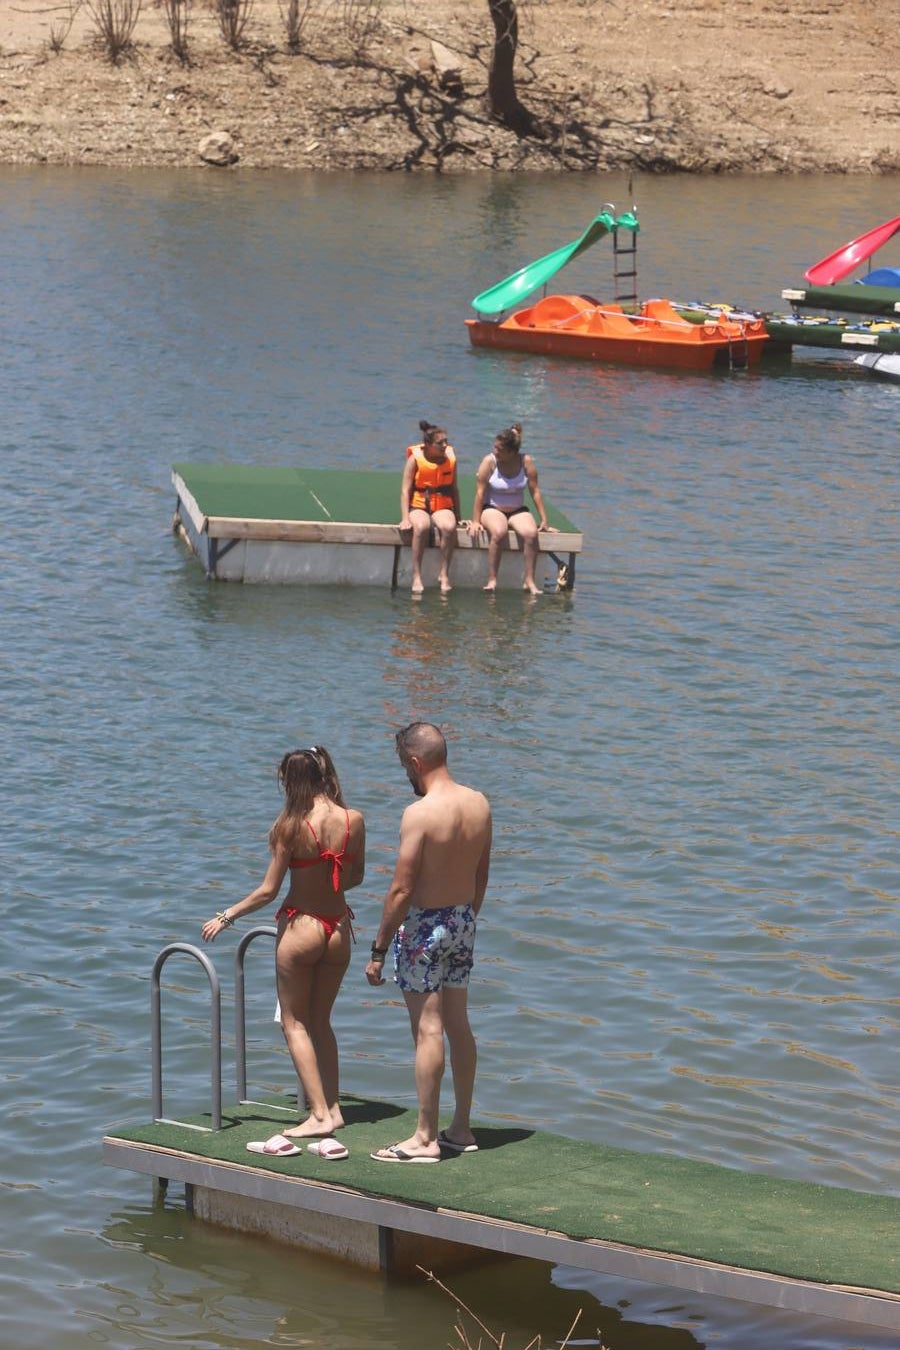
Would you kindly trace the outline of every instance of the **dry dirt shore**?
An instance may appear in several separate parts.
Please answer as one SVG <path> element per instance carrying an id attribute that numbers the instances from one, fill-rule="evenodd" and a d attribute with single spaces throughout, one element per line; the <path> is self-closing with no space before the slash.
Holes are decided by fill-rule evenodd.
<path id="1" fill-rule="evenodd" d="M 898 172 L 900 163 L 900 0 L 563 0 L 520 0 L 519 94 L 541 123 L 543 136 L 522 138 L 486 118 L 483 95 L 493 33 L 485 0 L 312 1 L 299 52 L 288 51 L 283 17 L 288 0 L 254 0 L 240 51 L 225 46 L 210 0 L 193 0 L 185 62 L 174 56 L 161 0 L 143 0 L 132 51 L 113 65 L 99 48 L 85 0 L 0 0 L 0 162 L 12 164 L 203 167 L 199 147 L 211 133 L 223 133 L 233 168 L 430 170 L 599 169 L 712 172 Z M 375 15 L 378 20 L 367 34 L 350 23 Z M 457 65 L 458 77 L 441 83 L 440 66 Z"/>

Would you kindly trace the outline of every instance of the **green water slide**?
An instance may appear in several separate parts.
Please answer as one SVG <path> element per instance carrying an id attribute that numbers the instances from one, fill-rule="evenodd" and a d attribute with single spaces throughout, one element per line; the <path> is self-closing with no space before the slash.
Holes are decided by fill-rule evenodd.
<path id="1" fill-rule="evenodd" d="M 636 233 L 640 227 L 634 212 L 623 212 L 618 217 L 606 206 L 592 221 L 579 238 L 526 265 L 474 298 L 471 305 L 479 314 L 494 315 L 515 306 L 532 292 L 547 282 L 569 262 L 582 253 L 607 234 L 621 228 Z"/>

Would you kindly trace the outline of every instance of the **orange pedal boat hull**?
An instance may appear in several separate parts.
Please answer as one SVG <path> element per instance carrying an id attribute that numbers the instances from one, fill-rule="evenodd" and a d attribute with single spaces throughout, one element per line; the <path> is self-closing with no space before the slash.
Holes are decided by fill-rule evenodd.
<path id="1" fill-rule="evenodd" d="M 648 300 L 635 315 L 626 314 L 619 305 L 603 305 L 583 295 L 558 295 L 546 297 L 500 323 L 476 319 L 466 320 L 472 346 L 564 356 L 603 362 L 699 370 L 711 368 L 716 362 L 740 366 L 758 363 L 767 339 L 764 323 L 756 320 L 730 320 L 726 316 L 702 323 L 688 322 L 665 300 Z"/>

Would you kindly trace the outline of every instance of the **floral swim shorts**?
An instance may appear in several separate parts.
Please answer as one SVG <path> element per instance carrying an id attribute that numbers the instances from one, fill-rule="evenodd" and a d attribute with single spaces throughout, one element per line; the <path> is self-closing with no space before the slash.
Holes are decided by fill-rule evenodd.
<path id="1" fill-rule="evenodd" d="M 432 909 L 411 907 L 404 922 L 394 939 L 395 979 L 401 990 L 422 993 L 434 992 L 444 988 L 466 988 L 473 965 L 476 921 L 471 904 Z"/>

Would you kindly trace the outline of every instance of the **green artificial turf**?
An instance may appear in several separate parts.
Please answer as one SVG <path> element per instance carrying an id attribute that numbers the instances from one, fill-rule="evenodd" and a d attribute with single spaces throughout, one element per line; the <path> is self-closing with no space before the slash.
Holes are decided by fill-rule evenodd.
<path id="1" fill-rule="evenodd" d="M 325 1162 L 307 1152 L 284 1160 L 247 1153 L 246 1142 L 266 1138 L 295 1122 L 296 1116 L 267 1103 L 228 1107 L 221 1132 L 205 1134 L 174 1124 L 152 1124 L 113 1132 L 110 1138 L 138 1142 L 285 1175 L 334 1182 L 354 1190 L 433 1208 L 444 1208 L 552 1230 L 578 1239 L 593 1238 L 800 1279 L 900 1293 L 900 1199 L 750 1173 L 662 1154 L 646 1154 L 522 1128 L 476 1124 L 480 1149 L 475 1155 L 445 1155 L 440 1165 L 382 1164 L 368 1157 L 372 1149 L 409 1137 L 415 1126 L 415 1113 L 387 1103 L 350 1097 L 344 1105 L 346 1128 L 339 1133 L 351 1156 L 343 1162 Z M 209 1123 L 208 1114 L 192 1123 Z"/>
<path id="2" fill-rule="evenodd" d="M 401 473 L 358 469 L 338 470 L 215 464 L 175 463 L 172 468 L 180 476 L 205 516 L 245 519 L 396 524 L 399 519 Z M 459 475 L 459 486 L 463 517 L 470 513 L 475 491 L 475 476 Z M 577 527 L 547 502 L 549 523 L 561 531 L 577 533 Z"/>

